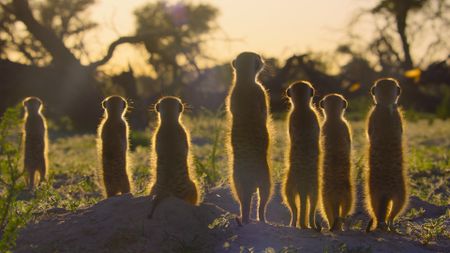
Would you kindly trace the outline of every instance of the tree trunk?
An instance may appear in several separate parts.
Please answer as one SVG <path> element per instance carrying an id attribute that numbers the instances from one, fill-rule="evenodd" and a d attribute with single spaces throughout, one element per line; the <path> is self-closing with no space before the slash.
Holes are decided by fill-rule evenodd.
<path id="1" fill-rule="evenodd" d="M 70 51 L 51 29 L 40 24 L 34 17 L 31 11 L 29 4 L 27 0 L 13 0 L 13 5 L 15 13 L 17 19 L 23 22 L 27 29 L 36 39 L 40 41 L 44 48 L 51 54 L 54 65 L 57 66 L 68 63 L 81 65 L 78 60 Z"/>
<path id="2" fill-rule="evenodd" d="M 407 10 L 402 10 L 401 12 L 396 15 L 397 30 L 399 34 L 401 41 L 403 51 L 404 55 L 403 66 L 405 70 L 408 70 L 413 68 L 413 63 L 410 51 L 410 47 L 406 33 Z"/>

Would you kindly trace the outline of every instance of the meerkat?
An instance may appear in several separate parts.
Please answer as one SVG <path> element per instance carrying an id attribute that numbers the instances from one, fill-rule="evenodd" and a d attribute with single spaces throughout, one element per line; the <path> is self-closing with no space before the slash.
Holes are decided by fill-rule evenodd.
<path id="1" fill-rule="evenodd" d="M 348 104 L 345 98 L 337 94 L 331 94 L 324 97 L 320 102 L 320 106 L 324 113 L 324 120 L 321 127 L 321 133 L 320 142 L 322 155 L 321 158 L 321 182 L 320 180 L 321 205 L 324 218 L 327 220 L 330 232 L 336 229 L 341 229 L 345 218 L 352 212 L 354 204 L 355 193 L 351 165 L 351 132 L 350 125 L 344 117 L 344 113 Z"/>
<path id="2" fill-rule="evenodd" d="M 48 149 L 47 126 L 45 117 L 42 113 L 43 103 L 38 97 L 29 97 L 23 100 L 23 105 L 25 109 L 23 132 L 24 156 L 24 171 L 27 172 L 27 183 L 30 190 L 34 189 L 35 174 L 37 170 L 39 173 L 39 181 L 41 182 L 45 181 L 48 164 L 47 153 L 48 153 Z"/>
<path id="3" fill-rule="evenodd" d="M 127 103 L 125 99 L 120 96 L 110 96 L 103 100 L 102 105 L 104 112 L 104 116 L 98 128 L 98 146 L 99 156 L 101 159 L 101 163 L 103 178 L 103 182 L 107 198 L 120 194 L 130 193 L 131 187 L 128 170 L 128 157 L 129 143 L 128 139 L 129 133 L 129 129 L 125 114 L 127 110 Z"/>
<path id="4" fill-rule="evenodd" d="M 290 147 L 287 153 L 287 171 L 282 191 L 285 202 L 291 212 L 291 220 L 290 225 L 296 227 L 298 218 L 300 215 L 300 228 L 306 228 L 311 227 L 317 229 L 315 219 L 316 207 L 318 202 L 319 178 L 319 142 L 320 128 L 318 114 L 312 104 L 312 99 L 314 95 L 315 91 L 311 84 L 306 81 L 299 81 L 290 85 L 286 92 L 291 104 L 291 108 L 288 115 L 288 132 L 290 143 Z M 300 203 L 300 213 L 295 200 L 298 196 Z"/>
<path id="5" fill-rule="evenodd" d="M 244 52 L 238 55 L 236 59 L 232 61 L 232 65 L 234 72 L 234 80 L 226 100 L 226 106 L 228 115 L 229 131 L 229 138 L 227 142 L 229 152 L 230 174 L 230 184 L 234 196 L 240 205 L 240 218 L 237 219 L 240 224 L 249 222 L 250 211 L 252 195 L 257 192 L 259 197 L 257 213 L 257 219 L 263 222 L 266 222 L 265 216 L 266 206 L 272 194 L 272 188 L 269 146 L 270 148 L 270 125 L 269 98 L 265 89 L 257 80 L 257 78 L 264 65 L 262 58 L 258 54 L 250 52 Z"/>
<path id="6" fill-rule="evenodd" d="M 154 133 L 152 140 L 152 159 L 154 163 L 153 167 L 155 168 L 153 185 L 151 187 L 150 196 L 153 196 L 153 202 L 150 213 L 147 217 L 151 219 L 157 206 L 159 205 L 161 201 L 167 197 L 172 196 L 179 198 L 193 205 L 198 205 L 200 200 L 200 193 L 194 173 L 191 169 L 190 148 L 190 137 L 182 122 L 181 118 L 184 108 L 182 101 L 176 97 L 167 96 L 160 99 L 155 106 L 155 110 L 158 114 L 158 125 Z"/>
<path id="7" fill-rule="evenodd" d="M 404 165 L 403 148 L 403 142 L 402 138 L 403 132 L 402 114 L 397 106 L 397 102 L 401 92 L 401 88 L 396 80 L 391 78 L 386 78 L 377 80 L 371 89 L 371 94 L 375 103 L 375 105 L 368 115 L 367 133 L 369 141 L 368 156 L 368 169 L 365 179 L 367 208 L 368 212 L 372 218 L 367 227 L 366 232 L 370 231 L 374 220 L 378 229 L 393 229 L 393 223 L 395 218 L 400 214 L 407 204 L 408 198 L 408 192 L 406 170 Z"/>

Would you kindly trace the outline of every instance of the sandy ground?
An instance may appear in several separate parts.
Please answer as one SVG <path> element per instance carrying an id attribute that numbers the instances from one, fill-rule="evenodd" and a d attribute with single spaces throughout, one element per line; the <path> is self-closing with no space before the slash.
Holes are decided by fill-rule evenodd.
<path id="1" fill-rule="evenodd" d="M 361 231 L 351 231 L 335 233 L 324 232 L 320 233 L 310 230 L 302 230 L 285 226 L 290 218 L 288 210 L 281 204 L 281 198 L 276 194 L 268 206 L 268 225 L 256 221 L 242 227 L 238 226 L 233 216 L 238 213 L 238 205 L 231 197 L 228 188 L 215 188 L 205 195 L 203 204 L 195 207 L 175 198 L 166 199 L 155 212 L 153 219 L 148 219 L 147 215 L 152 202 L 150 197 L 134 197 L 127 195 L 111 198 L 100 202 L 89 208 L 72 213 L 59 209 L 52 210 L 36 222 L 29 225 L 21 231 L 15 251 L 19 253 L 37 252 L 41 253 L 88 252 L 217 252 L 279 252 L 284 248 L 288 252 L 450 252 L 450 241 L 446 240 L 424 247 L 406 236 L 385 232 L 375 232 L 368 234 Z M 450 207 L 438 207 L 412 197 L 410 207 L 421 207 L 425 209 L 425 215 L 419 219 L 441 216 Z M 354 220 L 361 220 L 365 227 L 367 217 L 358 210 Z"/>

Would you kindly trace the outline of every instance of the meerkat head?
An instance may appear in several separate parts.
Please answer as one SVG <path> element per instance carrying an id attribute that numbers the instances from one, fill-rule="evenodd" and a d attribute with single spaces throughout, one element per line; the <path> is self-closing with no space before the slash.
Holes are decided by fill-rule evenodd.
<path id="1" fill-rule="evenodd" d="M 178 121 L 181 113 L 183 112 L 184 108 L 184 106 L 182 102 L 179 98 L 171 96 L 167 96 L 162 98 L 155 104 L 155 109 L 159 114 L 161 120 L 164 121 Z"/>
<path id="2" fill-rule="evenodd" d="M 42 103 L 41 99 L 40 99 L 36 97 L 28 97 L 24 99 L 22 103 L 28 113 L 33 114 L 31 113 L 36 113 L 36 114 L 41 112 L 43 103 Z"/>
<path id="3" fill-rule="evenodd" d="M 343 114 L 348 105 L 348 103 L 346 99 L 341 95 L 337 94 L 329 94 L 324 97 L 320 102 L 320 106 L 324 112 L 324 113 L 326 117 L 330 116 L 331 117 L 336 116 L 341 117 Z"/>
<path id="4" fill-rule="evenodd" d="M 291 84 L 286 91 L 286 96 L 291 100 L 294 105 L 299 104 L 310 104 L 315 93 L 315 91 L 311 84 L 307 81 L 298 81 Z"/>
<path id="5" fill-rule="evenodd" d="M 388 106 L 388 107 L 396 105 L 398 101 L 398 99 L 401 93 L 401 89 L 399 85 L 398 81 L 392 78 L 383 78 L 378 80 L 377 80 L 373 86 L 372 85 L 371 92 L 372 96 L 376 105 Z"/>
<path id="6" fill-rule="evenodd" d="M 115 95 L 116 96 L 110 96 L 104 99 L 102 103 L 102 107 L 107 111 L 108 115 L 108 117 L 123 117 L 126 111 L 128 106 L 126 101 L 123 97 Z"/>
<path id="7" fill-rule="evenodd" d="M 264 62 L 261 56 L 255 53 L 251 52 L 243 52 L 238 55 L 232 62 L 232 66 L 235 71 L 235 72 L 238 77 L 242 77 L 255 78 L 263 68 L 264 66 Z"/>

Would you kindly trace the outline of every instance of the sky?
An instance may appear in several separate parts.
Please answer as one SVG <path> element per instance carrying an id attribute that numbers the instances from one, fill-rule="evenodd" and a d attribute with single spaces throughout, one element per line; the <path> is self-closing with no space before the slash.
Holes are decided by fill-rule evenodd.
<path id="1" fill-rule="evenodd" d="M 194 0 L 190 2 L 209 3 L 218 8 L 220 12 L 217 21 L 222 30 L 216 32 L 218 38 L 228 37 L 235 40 L 228 42 L 220 39 L 211 41 L 207 44 L 207 52 L 219 61 L 228 61 L 234 58 L 239 52 L 248 50 L 260 53 L 267 57 L 286 58 L 294 53 L 300 53 L 308 50 L 321 51 L 330 51 L 336 48 L 339 42 L 345 35 L 345 28 L 355 11 L 375 5 L 373 0 Z M 100 57 L 106 51 L 108 45 L 120 36 L 131 35 L 135 27 L 133 11 L 147 2 L 156 0 L 98 0 L 98 2 L 90 11 L 91 18 L 100 24 L 100 28 L 90 38 L 93 51 Z M 136 72 L 146 73 L 145 60 L 146 54 L 144 49 L 129 45 L 122 45 L 116 51 L 112 60 L 103 68 L 106 72 L 124 70 L 130 62 Z"/>

